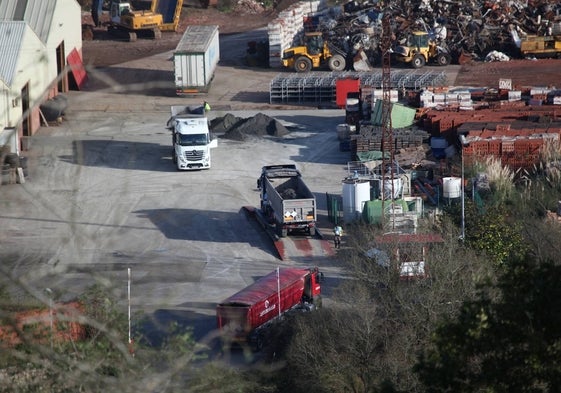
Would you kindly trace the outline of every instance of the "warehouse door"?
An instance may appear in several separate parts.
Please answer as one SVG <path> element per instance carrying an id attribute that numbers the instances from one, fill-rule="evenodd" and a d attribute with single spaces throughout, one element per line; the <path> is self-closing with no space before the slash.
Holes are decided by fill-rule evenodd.
<path id="1" fill-rule="evenodd" d="M 21 144 L 21 150 L 28 150 L 29 139 L 31 136 L 32 131 L 31 128 L 31 114 L 30 109 L 29 88 L 29 84 L 26 84 L 21 90 L 22 121 L 21 123 L 22 127 L 22 134 L 23 138 Z"/>
<path id="2" fill-rule="evenodd" d="M 64 41 L 56 49 L 57 73 L 58 82 L 57 85 L 59 93 L 68 91 L 68 82 L 66 68 L 65 54 L 65 50 Z"/>

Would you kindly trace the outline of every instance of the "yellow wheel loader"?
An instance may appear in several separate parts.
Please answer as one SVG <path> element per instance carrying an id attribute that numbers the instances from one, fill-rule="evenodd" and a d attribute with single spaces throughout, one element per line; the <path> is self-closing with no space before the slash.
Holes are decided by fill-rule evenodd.
<path id="1" fill-rule="evenodd" d="M 393 50 L 395 58 L 399 61 L 405 63 L 410 63 L 412 67 L 416 69 L 421 68 L 431 61 L 443 67 L 451 63 L 451 56 L 448 50 L 444 47 L 438 45 L 436 41 L 430 38 L 428 32 L 417 31 L 410 34 L 404 44 L 398 46 Z"/>
<path id="2" fill-rule="evenodd" d="M 321 32 L 309 32 L 304 34 L 304 41 L 303 45 L 294 47 L 284 50 L 282 61 L 284 67 L 293 69 L 297 72 L 308 72 L 315 69 L 327 66 L 332 71 L 342 71 L 346 69 L 346 65 L 345 52 L 329 44 L 326 39 L 325 41 Z"/>

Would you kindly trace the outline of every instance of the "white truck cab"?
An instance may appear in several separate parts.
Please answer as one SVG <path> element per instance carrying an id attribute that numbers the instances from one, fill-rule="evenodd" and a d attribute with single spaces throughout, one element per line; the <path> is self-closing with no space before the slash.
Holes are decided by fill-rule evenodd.
<path id="1" fill-rule="evenodd" d="M 172 117 L 168 123 L 168 126 L 172 132 L 173 154 L 173 161 L 176 165 L 178 170 L 192 170 L 209 169 L 211 166 L 211 149 L 217 147 L 217 139 L 212 138 L 209 129 L 207 117 L 204 115 L 194 114 L 176 110 L 172 106 Z"/>

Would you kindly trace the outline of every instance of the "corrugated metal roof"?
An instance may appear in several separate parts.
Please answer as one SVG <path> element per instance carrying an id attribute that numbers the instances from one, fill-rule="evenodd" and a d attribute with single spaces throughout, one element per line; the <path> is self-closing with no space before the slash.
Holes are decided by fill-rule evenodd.
<path id="1" fill-rule="evenodd" d="M 43 43 L 47 42 L 49 31 L 56 6 L 58 0 L 0 0 L 0 20 L 7 21 L 24 21 L 28 23 L 31 28 L 37 35 Z"/>
<path id="2" fill-rule="evenodd" d="M 0 57 L 0 78 L 7 86 L 11 86 L 15 73 L 21 45 L 27 26 L 26 22 L 20 21 L 5 21 L 0 23 L 0 53 L 3 53 Z"/>
<path id="3" fill-rule="evenodd" d="M 19 16 L 20 12 L 18 11 L 16 14 L 16 7 L 21 6 L 22 2 L 18 1 L 8 0 L 2 0 L 0 3 L 0 20 L 18 20 L 16 19 L 23 20 Z"/>

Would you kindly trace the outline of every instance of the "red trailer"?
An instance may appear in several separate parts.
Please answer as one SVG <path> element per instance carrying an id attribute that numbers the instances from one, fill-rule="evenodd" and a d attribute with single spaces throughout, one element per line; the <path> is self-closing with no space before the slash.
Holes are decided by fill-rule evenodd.
<path id="1" fill-rule="evenodd" d="M 305 310 L 310 310 L 319 305 L 321 289 L 320 284 L 322 274 L 316 266 L 310 269 L 294 268 L 280 268 L 261 278 L 252 284 L 226 299 L 217 306 L 217 322 L 221 335 L 225 342 L 232 343 L 248 343 L 258 349 L 262 346 L 263 334 L 261 328 L 284 313 L 297 307 L 301 307 Z"/>

